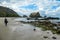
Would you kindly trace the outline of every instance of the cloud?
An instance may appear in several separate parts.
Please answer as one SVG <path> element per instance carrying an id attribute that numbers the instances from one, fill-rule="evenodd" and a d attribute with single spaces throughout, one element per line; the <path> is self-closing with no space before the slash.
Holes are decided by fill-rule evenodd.
<path id="1" fill-rule="evenodd" d="M 45 15 L 46 14 L 47 16 L 49 13 L 50 17 L 52 14 L 52 16 L 57 14 L 58 13 L 59 15 L 58 11 L 59 13 L 58 9 L 60 9 L 60 0 L 0 0 L 0 6 L 4 6 L 14 10 L 15 11 L 19 14 L 23 13 L 21 14 L 27 14 L 28 15 L 32 12 L 39 11 L 40 12 L 42 13 L 41 14 Z M 44 11 L 45 12 L 43 12 L 40 11 Z M 44 14 L 44 13 L 45 13 L 45 14 Z"/>
<path id="2" fill-rule="evenodd" d="M 45 15 L 56 17 L 60 17 L 60 7 L 59 7 L 55 10 L 51 11 L 47 11 L 47 14 Z"/>

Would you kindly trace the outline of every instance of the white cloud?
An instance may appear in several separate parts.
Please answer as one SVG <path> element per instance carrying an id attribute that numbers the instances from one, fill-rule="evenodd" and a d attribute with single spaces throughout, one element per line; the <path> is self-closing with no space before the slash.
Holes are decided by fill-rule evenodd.
<path id="1" fill-rule="evenodd" d="M 53 10 L 51 7 L 54 6 L 59 6 L 60 8 L 60 2 L 55 0 L 54 1 L 50 0 L 9 0 L 9 2 L 6 1 L 8 0 L 4 0 L 3 3 L 2 1 L 0 5 L 3 6 L 8 7 L 12 9 L 18 13 L 20 12 L 21 13 L 26 14 L 37 11 L 44 10 L 46 15 L 48 14 L 53 15 L 55 15 L 57 12 L 59 8 Z M 36 10 L 29 10 L 22 8 L 19 7 L 23 6 L 30 5 L 28 4 L 33 4 L 37 5 L 38 9 Z"/>

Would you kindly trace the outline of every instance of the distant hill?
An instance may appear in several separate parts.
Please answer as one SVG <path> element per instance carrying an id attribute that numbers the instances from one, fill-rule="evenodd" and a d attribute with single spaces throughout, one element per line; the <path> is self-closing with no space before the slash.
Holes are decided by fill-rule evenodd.
<path id="1" fill-rule="evenodd" d="M 19 15 L 14 11 L 13 10 L 6 7 L 0 6 L 0 17 L 19 17 Z"/>

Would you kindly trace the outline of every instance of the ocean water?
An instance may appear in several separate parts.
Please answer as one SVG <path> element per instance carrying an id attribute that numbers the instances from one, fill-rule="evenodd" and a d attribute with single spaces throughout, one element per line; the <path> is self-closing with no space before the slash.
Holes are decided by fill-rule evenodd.
<path id="1" fill-rule="evenodd" d="M 34 20 L 27 20 L 27 18 L 18 18 L 14 20 L 19 21 L 36 21 Z M 53 23 L 55 23 L 60 22 L 60 20 L 48 20 L 51 21 Z M 45 20 L 40 20 L 43 21 Z"/>

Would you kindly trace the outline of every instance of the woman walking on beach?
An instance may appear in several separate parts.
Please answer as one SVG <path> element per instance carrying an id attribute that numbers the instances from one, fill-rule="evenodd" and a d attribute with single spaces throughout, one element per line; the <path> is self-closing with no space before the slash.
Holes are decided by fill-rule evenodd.
<path id="1" fill-rule="evenodd" d="M 7 26 L 8 20 L 5 18 L 4 20 L 5 26 Z"/>

